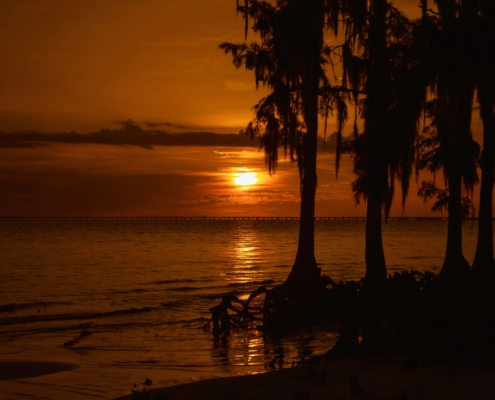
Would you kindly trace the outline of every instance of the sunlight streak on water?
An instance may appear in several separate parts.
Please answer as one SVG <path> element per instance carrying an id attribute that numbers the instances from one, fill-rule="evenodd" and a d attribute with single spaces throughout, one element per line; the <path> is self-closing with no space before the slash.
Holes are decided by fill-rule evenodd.
<path id="1" fill-rule="evenodd" d="M 234 262 L 235 270 L 231 279 L 236 282 L 243 283 L 259 280 L 261 276 L 259 269 L 259 261 L 262 255 L 259 249 L 259 242 L 255 230 L 242 227 L 240 227 L 235 237 L 234 246 L 235 250 L 234 257 Z"/>

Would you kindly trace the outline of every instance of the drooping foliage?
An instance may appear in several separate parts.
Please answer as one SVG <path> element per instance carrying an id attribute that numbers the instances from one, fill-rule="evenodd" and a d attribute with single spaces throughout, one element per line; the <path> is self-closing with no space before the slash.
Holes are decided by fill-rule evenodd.
<path id="1" fill-rule="evenodd" d="M 415 148 L 419 121 L 426 98 L 424 77 L 421 72 L 422 67 L 418 55 L 421 50 L 415 26 L 397 9 L 387 2 L 371 2 L 369 12 L 360 10 L 358 16 L 364 15 L 364 19 L 354 18 L 350 13 L 346 27 L 347 37 L 342 53 L 344 85 L 353 89 L 352 103 L 357 106 L 357 110 L 364 123 L 364 130 L 357 141 L 349 149 L 354 158 L 354 172 L 357 177 L 352 185 L 357 203 L 362 197 L 365 201 L 372 190 L 379 192 L 383 202 L 383 212 L 387 218 L 395 192 L 395 180 L 401 183 L 403 204 L 408 193 L 410 178 L 414 170 Z M 360 20 L 360 27 L 353 21 Z M 381 165 L 379 159 L 384 160 Z"/>
<path id="2" fill-rule="evenodd" d="M 253 137 L 259 138 L 260 148 L 264 150 L 269 173 L 275 173 L 279 156 L 279 148 L 283 148 L 285 156 L 289 156 L 291 161 L 296 162 L 302 178 L 304 171 L 303 139 L 308 131 L 308 121 L 315 118 L 308 113 L 316 111 L 309 105 L 308 91 L 311 85 L 308 81 L 310 74 L 317 85 L 319 100 L 317 115 L 326 119 L 332 111 L 336 113 L 338 126 L 338 143 L 341 142 L 342 129 L 347 117 L 345 98 L 339 90 L 331 85 L 324 68 L 328 61 L 331 51 L 323 40 L 323 32 L 329 31 L 337 35 L 339 24 L 338 18 L 341 0 L 323 0 L 311 1 L 289 0 L 277 1 L 275 5 L 264 1 L 248 0 L 238 8 L 246 22 L 251 21 L 254 35 L 259 35 L 261 42 L 237 44 L 223 43 L 219 47 L 231 55 L 236 68 L 244 67 L 253 71 L 257 88 L 264 86 L 271 92 L 254 106 L 254 117 L 246 129 L 246 133 Z"/>
<path id="3" fill-rule="evenodd" d="M 422 181 L 421 186 L 418 191 L 418 196 L 422 199 L 425 204 L 430 200 L 434 200 L 431 210 L 434 212 L 442 213 L 444 210 L 448 210 L 449 194 L 448 189 L 441 189 L 436 186 L 434 181 Z M 462 218 L 466 219 L 470 216 L 474 216 L 476 210 L 470 197 L 464 196 L 462 199 L 461 208 Z"/>

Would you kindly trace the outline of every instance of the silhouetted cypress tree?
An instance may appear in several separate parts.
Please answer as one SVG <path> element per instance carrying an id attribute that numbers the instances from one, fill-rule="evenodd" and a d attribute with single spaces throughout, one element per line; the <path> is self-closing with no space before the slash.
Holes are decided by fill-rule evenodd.
<path id="1" fill-rule="evenodd" d="M 347 114 L 344 100 L 339 90 L 333 90 L 323 68 L 325 61 L 324 55 L 328 50 L 322 37 L 327 29 L 337 35 L 339 23 L 338 18 L 342 0 L 278 0 L 276 4 L 255 0 L 248 0 L 238 8 L 246 20 L 246 36 L 248 21 L 252 21 L 252 28 L 261 38 L 261 43 L 241 44 L 224 43 L 219 46 L 227 53 L 232 53 L 234 65 L 238 68 L 243 67 L 254 72 L 257 87 L 261 84 L 271 92 L 254 107 L 255 113 L 254 119 L 247 128 L 247 133 L 253 137 L 259 137 L 261 147 L 265 152 L 266 160 L 270 173 L 275 173 L 279 156 L 278 151 L 280 146 L 299 167 L 301 190 L 300 230 L 297 253 L 294 265 L 280 293 L 290 296 L 314 293 L 322 288 L 321 274 L 316 262 L 314 251 L 314 234 L 317 146 L 319 116 L 328 116 L 329 110 L 335 107 L 339 126 L 339 139 Z"/>
<path id="2" fill-rule="evenodd" d="M 353 189 L 357 203 L 362 196 L 367 202 L 366 241 L 365 257 L 366 261 L 366 286 L 381 285 L 386 281 L 386 266 L 382 240 L 382 216 L 387 219 L 394 195 L 396 179 L 401 183 L 403 206 L 409 189 L 409 183 L 415 160 L 415 143 L 418 131 L 417 125 L 425 102 L 426 84 L 423 77 L 412 23 L 386 0 L 375 0 L 368 2 L 349 2 L 346 21 L 346 40 L 343 50 L 344 84 L 355 90 L 362 90 L 366 94 L 360 98 L 356 93 L 352 101 L 356 104 L 364 123 L 364 130 L 359 136 L 355 127 L 356 140 L 351 150 L 354 160 L 354 172 L 357 177 L 353 184 Z"/>
<path id="3" fill-rule="evenodd" d="M 469 264 L 462 252 L 462 219 L 463 215 L 462 192 L 463 185 L 468 192 L 472 192 L 474 185 L 477 181 L 476 164 L 479 146 L 473 141 L 471 132 L 472 104 L 476 84 L 474 63 L 477 59 L 476 43 L 477 7 L 476 2 L 465 0 L 435 0 L 439 12 L 430 17 L 430 23 L 424 25 L 429 27 L 426 42 L 429 48 L 428 66 L 434 78 L 430 87 L 433 97 L 430 108 L 432 124 L 432 137 L 437 144 L 436 155 L 436 163 L 442 168 L 448 190 L 447 206 L 449 215 L 446 253 L 441 275 L 465 275 L 469 270 Z"/>
<path id="4" fill-rule="evenodd" d="M 483 125 L 483 150 L 480 163 L 482 168 L 479 213 L 479 227 L 476 251 L 473 263 L 473 271 L 484 275 L 488 273 L 493 274 L 494 270 L 493 233 L 493 194 L 495 161 L 495 115 L 494 111 L 495 101 L 495 2 L 488 0 L 479 1 L 479 8 L 477 30 L 478 34 L 477 45 L 479 52 L 476 64 L 477 92 L 477 98 L 480 105 L 480 114 Z"/>

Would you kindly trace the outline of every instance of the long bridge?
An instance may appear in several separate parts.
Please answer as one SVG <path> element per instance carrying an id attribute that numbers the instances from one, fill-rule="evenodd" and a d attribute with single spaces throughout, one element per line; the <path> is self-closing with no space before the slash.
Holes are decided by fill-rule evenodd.
<path id="1" fill-rule="evenodd" d="M 90 220 L 129 221 L 218 221 L 297 221 L 301 218 L 292 216 L 2 216 L 0 220 Z M 365 221 L 367 217 L 357 216 L 321 216 L 314 219 L 317 221 Z M 398 220 L 448 220 L 447 216 L 433 217 L 390 217 L 387 219 L 393 221 Z M 477 220 L 477 218 L 468 218 L 473 219 Z"/>

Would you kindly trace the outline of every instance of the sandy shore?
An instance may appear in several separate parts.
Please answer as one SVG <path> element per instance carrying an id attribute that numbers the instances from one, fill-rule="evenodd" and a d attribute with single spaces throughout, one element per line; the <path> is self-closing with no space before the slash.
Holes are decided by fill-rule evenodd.
<path id="1" fill-rule="evenodd" d="M 0 364 L 0 380 L 9 380 L 34 377 L 72 370 L 78 368 L 78 365 L 70 363 L 37 361 L 2 361 Z"/>
<path id="2" fill-rule="evenodd" d="M 454 400 L 495 398 L 495 369 L 433 364 L 427 366 L 407 369 L 402 368 L 403 361 L 401 357 L 395 356 L 375 359 L 335 360 L 329 362 L 320 362 L 311 367 L 304 367 L 274 371 L 262 374 L 206 380 L 177 386 L 162 388 L 149 388 L 153 392 L 160 392 L 168 396 L 168 400 L 200 399 L 231 400 L 273 400 L 278 399 L 299 400 L 308 399 L 312 400 L 377 399 L 384 400 L 443 399 Z M 60 362 L 22 361 L 2 361 L 0 365 L 0 380 L 8 380 L 40 376 L 76 369 L 78 365 Z M 351 377 L 356 379 L 362 392 L 352 392 L 350 382 Z M 123 400 L 132 399 L 130 394 L 119 398 Z"/>
<path id="3" fill-rule="evenodd" d="M 434 364 L 426 366 L 407 369 L 402 368 L 402 357 L 388 357 L 376 359 L 336 360 L 329 362 L 320 362 L 311 368 L 305 367 L 275 371 L 263 374 L 208 380 L 154 390 L 167 395 L 169 400 L 197 399 L 234 400 L 268 400 L 283 399 L 298 400 L 309 399 L 313 400 L 346 399 L 395 399 L 399 400 L 426 399 L 438 400 L 443 399 L 484 399 L 495 398 L 495 369 L 450 366 Z M 350 377 L 355 377 L 362 392 L 352 393 L 350 383 Z M 122 400 L 132 399 L 129 395 L 118 398 Z"/>

